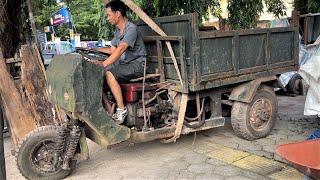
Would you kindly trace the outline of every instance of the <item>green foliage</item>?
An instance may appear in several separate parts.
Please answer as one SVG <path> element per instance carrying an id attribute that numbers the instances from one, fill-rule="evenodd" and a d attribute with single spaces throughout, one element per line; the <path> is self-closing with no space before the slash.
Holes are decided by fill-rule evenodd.
<path id="1" fill-rule="evenodd" d="M 320 12 L 320 1 L 318 0 L 309 0 L 308 3 L 308 9 L 311 13 L 315 13 Z"/>
<path id="2" fill-rule="evenodd" d="M 267 8 L 268 12 L 272 12 L 275 16 L 279 17 L 285 15 L 285 7 L 282 1 L 280 0 L 263 0 L 265 1 L 259 0 L 228 0 L 228 10 L 229 12 L 228 23 L 232 29 L 247 29 L 256 27 L 258 21 L 261 13 L 263 12 L 263 6 L 264 8 L 263 2 L 264 2 Z"/>
<path id="3" fill-rule="evenodd" d="M 307 6 L 308 0 L 294 0 L 294 4 L 293 5 L 295 9 L 295 10 L 300 11 L 300 14 L 304 14 L 308 12 L 308 8 Z"/>
<path id="4" fill-rule="evenodd" d="M 76 27 L 77 33 L 80 33 L 83 39 L 91 39 L 91 37 L 97 37 L 99 32 L 99 25 L 98 27 L 99 21 L 99 11 L 101 7 L 100 7 L 102 2 L 99 0 L 89 0 L 91 1 L 85 0 L 72 0 L 68 6 L 69 7 L 72 14 L 74 25 Z"/>
<path id="5" fill-rule="evenodd" d="M 105 36 L 102 34 L 106 32 L 104 19 L 105 19 L 104 10 L 103 4 L 101 0 L 67 0 L 63 2 L 65 2 L 68 6 L 71 12 L 73 21 L 76 32 L 81 34 L 82 39 L 90 40 L 90 39 Z M 57 5 L 55 0 L 33 0 L 33 4 L 36 20 L 37 27 L 40 29 L 46 26 L 50 25 L 50 18 L 52 14 L 61 8 L 61 7 Z M 55 27 L 55 31 L 58 36 L 63 37 L 68 36 L 68 28 L 67 23 L 58 27 Z"/>
<path id="6" fill-rule="evenodd" d="M 87 39 L 85 40 L 112 37 L 113 33 L 113 29 L 106 19 L 105 14 L 105 9 L 102 0 L 63 0 L 69 8 L 71 12 L 76 32 L 81 34 L 82 39 Z M 150 17 L 155 17 L 191 13 L 199 13 L 199 19 L 203 19 L 208 20 L 210 12 L 217 17 L 220 17 L 221 11 L 219 0 L 138 0 L 134 0 Z M 228 22 L 232 29 L 247 28 L 251 28 L 255 27 L 258 21 L 260 14 L 263 11 L 264 3 L 268 10 L 278 16 L 286 15 L 284 11 L 285 8 L 281 0 L 228 0 L 228 4 L 229 18 Z M 56 4 L 56 0 L 32 0 L 34 12 L 36 19 L 36 23 L 39 29 L 41 29 L 45 26 L 50 25 L 50 20 L 51 14 L 57 11 L 60 7 Z M 55 31 L 58 36 L 63 37 L 68 36 L 68 28 L 66 24 L 55 28 Z M 137 19 L 137 15 L 131 14 L 130 17 Z M 295 0 L 298 1 L 317 1 L 315 0 Z M 310 7 L 314 7 L 313 3 L 310 3 Z"/>
<path id="7" fill-rule="evenodd" d="M 320 12 L 320 1 L 318 0 L 294 0 L 294 4 L 295 10 L 301 11 L 299 12 L 302 14 L 312 13 L 316 13 Z"/>
<path id="8" fill-rule="evenodd" d="M 50 25 L 50 20 L 51 14 L 59 9 L 59 8 L 56 4 L 55 0 L 34 0 L 30 2 L 32 2 L 33 12 L 34 10 L 35 21 L 38 28 L 42 28 L 42 27 Z"/>
<path id="9" fill-rule="evenodd" d="M 181 14 L 188 13 L 198 13 L 200 18 L 208 19 L 210 11 L 214 16 L 220 17 L 221 11 L 220 7 L 219 0 L 196 0 L 198 1 L 192 0 L 135 0 L 135 2 L 141 6 L 144 11 L 146 11 L 149 16 L 154 17 L 165 16 Z"/>
<path id="10" fill-rule="evenodd" d="M 247 28 L 251 28 L 255 26 L 257 24 L 260 12 L 264 11 L 263 10 L 263 4 L 261 0 L 252 0 L 248 1 L 244 0 L 229 0 L 228 5 L 228 10 L 230 14 L 229 13 L 228 23 L 231 27 L 233 29 Z"/>
<path id="11" fill-rule="evenodd" d="M 99 12 L 98 17 L 99 17 L 98 22 L 98 26 L 99 30 L 98 33 L 98 37 L 99 39 L 106 38 L 111 39 L 113 35 L 114 27 L 113 28 L 109 22 L 108 22 L 106 18 L 104 4 L 100 4 Z"/>
<path id="12" fill-rule="evenodd" d="M 158 0 L 135 0 L 135 2 L 139 4 L 149 15 L 153 17 L 157 16 L 164 16 L 188 13 L 192 13 L 195 12 L 199 14 L 199 18 L 207 20 L 211 12 L 215 17 L 220 17 L 221 11 L 220 5 L 218 0 Z M 229 0 L 228 3 L 229 18 L 228 22 L 232 29 L 249 28 L 255 28 L 260 15 L 263 11 L 264 3 L 268 11 L 274 14 L 278 17 L 285 15 L 285 7 L 282 0 Z"/>
<path id="13" fill-rule="evenodd" d="M 286 14 L 286 12 L 284 11 L 286 8 L 282 1 L 283 0 L 264 0 L 265 3 L 267 8 L 267 11 L 274 14 L 275 16 L 279 18 L 281 16 L 285 16 Z"/>

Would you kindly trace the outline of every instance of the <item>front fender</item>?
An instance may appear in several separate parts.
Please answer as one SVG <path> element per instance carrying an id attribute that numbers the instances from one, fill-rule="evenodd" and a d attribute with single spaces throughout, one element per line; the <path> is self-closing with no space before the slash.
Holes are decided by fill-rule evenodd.
<path id="1" fill-rule="evenodd" d="M 102 146 L 106 146 L 119 143 L 130 138 L 130 129 L 125 126 L 116 124 L 108 115 L 102 105 L 102 94 L 104 78 L 104 72 L 103 68 L 92 63 L 84 60 L 82 56 L 78 54 L 69 54 L 65 55 L 56 56 L 47 69 L 47 77 L 49 100 L 54 104 L 63 110 L 72 117 L 86 123 L 89 128 L 91 133 L 86 133 L 88 137 L 92 137 L 92 140 Z"/>
<path id="2" fill-rule="evenodd" d="M 238 86 L 233 89 L 229 98 L 229 100 L 242 102 L 246 103 L 250 103 L 252 101 L 255 94 L 261 84 L 261 83 L 266 82 L 274 81 L 278 81 L 278 78 L 275 76 L 270 76 L 272 77 L 267 77 L 261 78 L 244 83 Z"/>

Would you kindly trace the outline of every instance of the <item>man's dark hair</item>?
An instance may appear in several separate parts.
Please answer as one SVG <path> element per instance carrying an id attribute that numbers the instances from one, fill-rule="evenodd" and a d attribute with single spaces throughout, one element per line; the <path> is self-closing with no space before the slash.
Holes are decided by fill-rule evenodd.
<path id="1" fill-rule="evenodd" d="M 112 8 L 110 9 L 114 12 L 118 11 L 122 14 L 121 15 L 125 17 L 127 14 L 127 7 L 122 1 L 118 0 L 113 0 L 111 1 L 105 5 L 105 8 Z"/>

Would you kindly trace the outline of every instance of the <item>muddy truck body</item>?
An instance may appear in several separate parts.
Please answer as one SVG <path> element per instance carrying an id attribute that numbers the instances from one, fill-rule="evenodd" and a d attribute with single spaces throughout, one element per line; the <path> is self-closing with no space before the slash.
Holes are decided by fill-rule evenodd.
<path id="1" fill-rule="evenodd" d="M 30 133 L 20 146 L 17 157 L 18 166 L 22 174 L 29 179 L 40 178 L 51 178 L 58 179 L 67 176 L 75 166 L 75 162 L 79 157 L 88 158 L 88 147 L 85 138 L 89 138 L 98 144 L 105 147 L 125 142 L 137 143 L 155 140 L 160 140 L 165 143 L 175 142 L 181 135 L 214 128 L 224 126 L 226 117 L 231 117 L 231 123 L 236 135 L 249 140 L 253 140 L 267 136 L 270 132 L 275 123 L 278 106 L 273 88 L 279 87 L 278 76 L 285 72 L 297 70 L 299 48 L 298 27 L 274 28 L 230 31 L 200 31 L 198 17 L 195 13 L 186 15 L 157 18 L 153 20 L 169 35 L 164 37 L 158 35 L 147 25 L 141 22 L 137 24 L 143 36 L 147 51 L 146 73 L 144 77 L 133 79 L 131 83 L 121 84 L 125 104 L 128 110 L 128 115 L 124 123 L 119 126 L 111 117 L 115 107 L 114 99 L 104 81 L 104 69 L 86 60 L 96 52 L 62 55 L 56 57 L 49 66 L 47 72 L 49 100 L 56 105 L 62 113 L 62 123 L 58 125 L 41 127 Z M 179 71 L 175 66 L 174 61 L 167 47 L 166 42 L 171 42 Z M 100 59 L 105 60 L 103 54 Z M 32 156 L 31 160 L 25 161 Z"/>

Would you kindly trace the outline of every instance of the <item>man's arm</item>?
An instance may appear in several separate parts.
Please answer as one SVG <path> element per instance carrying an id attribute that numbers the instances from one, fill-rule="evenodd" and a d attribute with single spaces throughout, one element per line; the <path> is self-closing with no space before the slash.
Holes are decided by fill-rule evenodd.
<path id="1" fill-rule="evenodd" d="M 138 31 L 137 33 L 137 28 L 136 26 L 132 26 L 127 29 L 127 33 L 125 34 L 123 38 L 120 42 L 118 46 L 113 50 L 111 55 L 103 62 L 103 66 L 106 67 L 112 64 L 118 60 L 122 54 L 126 51 L 129 46 L 132 48 L 134 47 L 137 37 Z M 115 44 L 115 38 L 114 38 L 111 43 L 112 45 Z"/>
<path id="2" fill-rule="evenodd" d="M 104 53 L 110 54 L 114 53 L 112 52 L 117 48 L 112 46 L 110 47 L 105 47 L 99 48 L 95 48 L 93 49 Z"/>
<path id="3" fill-rule="evenodd" d="M 106 67 L 112 64 L 118 60 L 122 54 L 126 51 L 129 46 L 127 42 L 120 42 L 120 43 L 116 49 L 114 46 L 114 49 L 112 53 L 103 63 L 103 67 Z"/>

